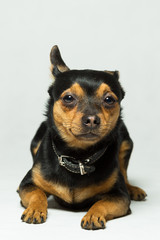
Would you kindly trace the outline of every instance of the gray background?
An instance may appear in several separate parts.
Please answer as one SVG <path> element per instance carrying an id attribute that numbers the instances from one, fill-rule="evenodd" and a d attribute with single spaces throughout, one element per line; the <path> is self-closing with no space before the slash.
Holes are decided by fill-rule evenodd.
<path id="1" fill-rule="evenodd" d="M 43 1 L 39 0 L 9 0 L 0 1 L 0 128 L 0 179 L 1 190 L 0 205 L 0 235 L 1 239 L 25 239 L 32 238 L 41 239 L 45 237 L 60 238 L 64 236 L 68 239 L 78 238 L 111 239 L 142 239 L 153 236 L 155 240 L 160 238 L 159 228 L 160 198 L 159 155 L 159 134 L 160 114 L 159 110 L 160 96 L 159 92 L 160 60 L 160 17 L 159 13 L 160 2 L 155 0 L 114 0 L 110 1 L 104 0 L 71 0 L 61 1 L 47 0 Z M 107 229 L 94 232 L 81 230 L 80 221 L 85 213 L 81 212 L 76 213 L 53 208 L 54 203 L 50 204 L 49 215 L 46 223 L 38 226 L 21 223 L 20 219 L 23 209 L 19 203 L 19 198 L 15 191 L 21 180 L 32 165 L 32 161 L 29 149 L 30 142 L 40 122 L 44 119 L 43 115 L 46 101 L 48 97 L 47 90 L 52 81 L 49 69 L 50 65 L 49 58 L 50 49 L 56 43 L 59 47 L 65 62 L 72 69 L 83 69 L 87 68 L 101 70 L 119 70 L 121 83 L 126 91 L 126 96 L 122 103 L 124 108 L 123 115 L 134 142 L 134 149 L 129 168 L 129 177 L 132 183 L 144 188 L 148 195 L 147 200 L 142 202 L 131 202 L 132 215 L 114 220 L 107 223 Z"/>

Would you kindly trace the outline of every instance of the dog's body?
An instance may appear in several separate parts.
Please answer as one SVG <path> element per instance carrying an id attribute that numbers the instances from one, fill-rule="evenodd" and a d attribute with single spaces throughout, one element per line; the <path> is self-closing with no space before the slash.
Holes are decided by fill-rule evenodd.
<path id="1" fill-rule="evenodd" d="M 121 117 L 121 110 L 120 103 L 124 96 L 124 92 L 118 80 L 118 72 L 83 70 L 71 70 L 66 66 L 61 57 L 57 46 L 54 46 L 51 52 L 51 71 L 56 80 L 49 89 L 50 98 L 47 107 L 46 120 L 40 126 L 31 144 L 31 150 L 34 162 L 33 166 L 22 181 L 19 188 L 19 192 L 23 205 L 26 209 L 22 216 L 22 220 L 28 223 L 41 223 L 45 221 L 47 216 L 47 196 L 51 194 L 62 204 L 68 207 L 81 209 L 85 207 L 90 207 L 88 212 L 81 221 L 82 228 L 89 229 L 95 229 L 104 228 L 106 221 L 118 217 L 123 216 L 129 213 L 130 199 L 141 200 L 145 198 L 146 194 L 142 189 L 132 186 L 128 183 L 127 174 L 127 169 L 129 160 L 132 150 L 133 144 L 126 127 Z"/>

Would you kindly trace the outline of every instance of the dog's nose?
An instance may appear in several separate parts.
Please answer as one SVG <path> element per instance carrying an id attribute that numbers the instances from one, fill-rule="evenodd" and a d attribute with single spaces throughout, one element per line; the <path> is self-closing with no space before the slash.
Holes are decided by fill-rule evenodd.
<path id="1" fill-rule="evenodd" d="M 85 127 L 92 128 L 92 129 L 98 127 L 100 124 L 100 118 L 96 115 L 86 115 L 82 117 L 82 122 Z"/>

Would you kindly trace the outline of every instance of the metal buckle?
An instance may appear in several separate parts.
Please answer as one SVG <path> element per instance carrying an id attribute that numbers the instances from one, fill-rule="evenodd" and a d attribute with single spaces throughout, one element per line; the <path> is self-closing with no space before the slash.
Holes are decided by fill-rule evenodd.
<path id="1" fill-rule="evenodd" d="M 79 161 L 79 166 L 81 175 L 83 175 L 87 173 L 84 169 L 84 165 L 80 162 Z"/>
<path id="2" fill-rule="evenodd" d="M 61 166 L 65 166 L 65 163 L 63 162 L 63 158 L 72 158 L 69 156 L 63 155 L 59 155 L 61 156 L 58 156 L 58 159 Z"/>
<path id="3" fill-rule="evenodd" d="M 59 156 L 58 157 L 59 163 L 61 166 L 65 166 L 65 163 L 63 161 L 63 157 L 65 156 L 61 155 Z"/>
<path id="4" fill-rule="evenodd" d="M 65 161 L 64 163 L 63 158 L 69 158 L 69 156 L 64 155 L 60 155 L 59 157 L 58 155 L 59 164 L 64 167 L 65 167 Z M 80 174 L 82 175 L 87 174 L 87 173 L 84 168 L 84 165 L 80 162 L 79 161 Z"/>

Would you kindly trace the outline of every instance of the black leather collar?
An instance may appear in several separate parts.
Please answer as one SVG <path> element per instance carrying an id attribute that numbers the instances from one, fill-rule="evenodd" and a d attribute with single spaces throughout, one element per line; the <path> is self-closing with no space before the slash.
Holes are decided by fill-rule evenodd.
<path id="1" fill-rule="evenodd" d="M 68 170 L 69 171 L 76 174 L 80 174 L 82 175 L 89 174 L 95 171 L 95 166 L 92 164 L 94 163 L 104 154 L 108 146 L 104 148 L 103 148 L 91 156 L 86 159 L 83 160 L 83 162 L 82 164 L 82 160 L 79 160 L 73 157 L 59 154 L 53 141 L 52 140 L 52 145 L 54 153 L 55 153 L 58 159 L 60 166 L 62 166 Z"/>

